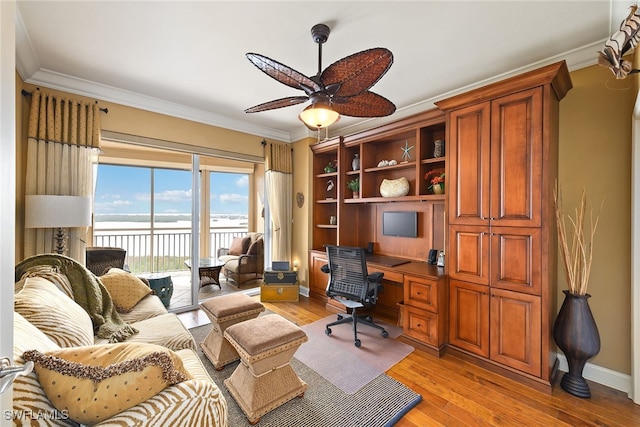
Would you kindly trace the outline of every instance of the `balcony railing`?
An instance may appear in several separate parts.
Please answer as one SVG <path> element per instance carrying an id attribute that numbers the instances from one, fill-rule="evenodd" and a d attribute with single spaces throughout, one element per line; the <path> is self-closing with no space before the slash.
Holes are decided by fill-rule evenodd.
<path id="1" fill-rule="evenodd" d="M 159 229 L 152 230 L 148 228 L 106 229 L 94 229 L 93 245 L 101 247 L 117 247 L 125 249 L 127 254 L 125 262 L 131 272 L 138 273 L 185 270 L 186 268 L 184 261 L 191 258 L 191 230 L 175 228 L 166 231 Z M 212 257 L 217 256 L 218 248 L 228 248 L 234 237 L 241 237 L 247 233 L 247 228 L 226 228 L 222 230 L 211 229 L 210 238 L 211 245 L 210 252 Z"/>

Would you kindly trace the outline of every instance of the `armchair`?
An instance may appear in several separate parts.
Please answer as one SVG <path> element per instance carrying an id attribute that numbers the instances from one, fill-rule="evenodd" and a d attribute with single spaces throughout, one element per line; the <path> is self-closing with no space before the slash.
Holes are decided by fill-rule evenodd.
<path id="1" fill-rule="evenodd" d="M 229 248 L 222 248 L 218 250 L 218 259 L 225 263 L 222 271 L 226 278 L 234 282 L 239 286 L 252 280 L 261 279 L 264 271 L 264 242 L 262 233 L 250 232 L 246 236 L 234 238 Z"/>
<path id="2" fill-rule="evenodd" d="M 86 268 L 97 276 L 101 276 L 107 272 L 111 268 L 117 268 L 125 270 L 129 270 L 125 266 L 126 250 L 121 248 L 113 247 L 88 247 L 86 250 Z"/>

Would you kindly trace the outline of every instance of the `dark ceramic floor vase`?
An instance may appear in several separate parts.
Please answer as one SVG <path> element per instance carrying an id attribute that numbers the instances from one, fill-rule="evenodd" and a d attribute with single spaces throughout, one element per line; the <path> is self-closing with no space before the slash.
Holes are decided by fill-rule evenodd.
<path id="1" fill-rule="evenodd" d="M 582 375 L 586 362 L 600 352 L 600 338 L 596 323 L 588 304 L 589 294 L 583 295 L 572 294 L 565 290 L 565 299 L 555 321 L 553 334 L 555 342 L 565 355 L 568 363 L 569 371 L 562 376 L 561 387 L 567 392 L 578 397 L 587 398 L 591 396 L 589 387 Z"/>

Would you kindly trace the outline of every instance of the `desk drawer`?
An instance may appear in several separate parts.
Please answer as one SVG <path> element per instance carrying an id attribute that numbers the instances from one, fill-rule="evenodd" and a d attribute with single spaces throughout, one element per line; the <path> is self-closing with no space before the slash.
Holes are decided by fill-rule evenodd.
<path id="1" fill-rule="evenodd" d="M 437 313 L 439 310 L 440 301 L 443 300 L 444 295 L 440 295 L 445 292 L 444 286 L 439 286 L 441 280 L 435 280 L 405 275 L 404 278 L 404 301 L 407 305 Z"/>
<path id="2" fill-rule="evenodd" d="M 377 267 L 368 267 L 368 273 L 371 274 L 375 272 L 380 272 L 384 273 L 384 279 L 390 281 L 394 282 L 403 283 L 403 274 L 395 271 Z"/>
<path id="3" fill-rule="evenodd" d="M 421 342 L 434 346 L 439 347 L 442 343 L 444 339 L 444 331 L 442 321 L 437 314 L 405 305 L 403 308 L 403 330 L 404 334 Z"/>

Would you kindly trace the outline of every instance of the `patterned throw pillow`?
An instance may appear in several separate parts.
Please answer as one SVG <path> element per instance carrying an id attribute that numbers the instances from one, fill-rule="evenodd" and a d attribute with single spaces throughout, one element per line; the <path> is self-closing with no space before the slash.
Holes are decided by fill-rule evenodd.
<path id="1" fill-rule="evenodd" d="M 57 267 L 48 265 L 38 265 L 29 268 L 22 276 L 20 281 L 16 283 L 19 283 L 23 286 L 26 279 L 30 277 L 41 277 L 46 279 L 55 285 L 70 298 L 74 299 L 73 291 L 70 283 L 66 275 L 60 272 Z M 21 291 L 21 287 L 17 286 L 16 285 L 15 292 Z"/>
<path id="2" fill-rule="evenodd" d="M 56 414 L 56 409 L 47 398 L 35 372 L 33 371 L 25 376 L 18 376 L 15 380 L 13 387 L 13 408 L 14 414 Z M 14 311 L 13 319 L 14 323 L 13 358 L 16 365 L 24 365 L 22 355 L 26 350 L 36 348 L 44 352 L 57 350 L 61 348 L 18 313 Z M 62 412 L 57 418 L 53 417 L 47 421 L 47 426 L 63 426 L 68 427 L 68 422 L 64 421 L 65 416 Z M 14 425 L 22 425 L 18 421 L 14 420 Z"/>
<path id="3" fill-rule="evenodd" d="M 29 322 L 45 334 L 52 340 L 61 347 L 69 347 L 90 345 L 94 343 L 93 325 L 91 319 L 85 310 L 72 299 L 63 293 L 56 285 L 41 277 L 27 277 L 22 290 L 14 296 L 14 310 L 20 314 Z"/>
<path id="4" fill-rule="evenodd" d="M 152 289 L 148 286 L 139 278 L 133 274 L 121 269 L 115 268 L 111 268 L 107 273 L 98 278 L 107 289 L 112 298 L 116 310 L 121 313 L 129 313 L 141 299 L 152 293 Z"/>
<path id="5" fill-rule="evenodd" d="M 66 414 L 73 420 L 80 423 L 95 424 L 149 399 L 167 387 L 192 378 L 176 353 L 164 347 L 146 343 L 117 343 L 73 348 L 50 351 L 45 354 L 35 350 L 26 351 L 23 355 L 24 361 L 33 361 L 40 382 L 48 398 L 58 410 Z"/>

